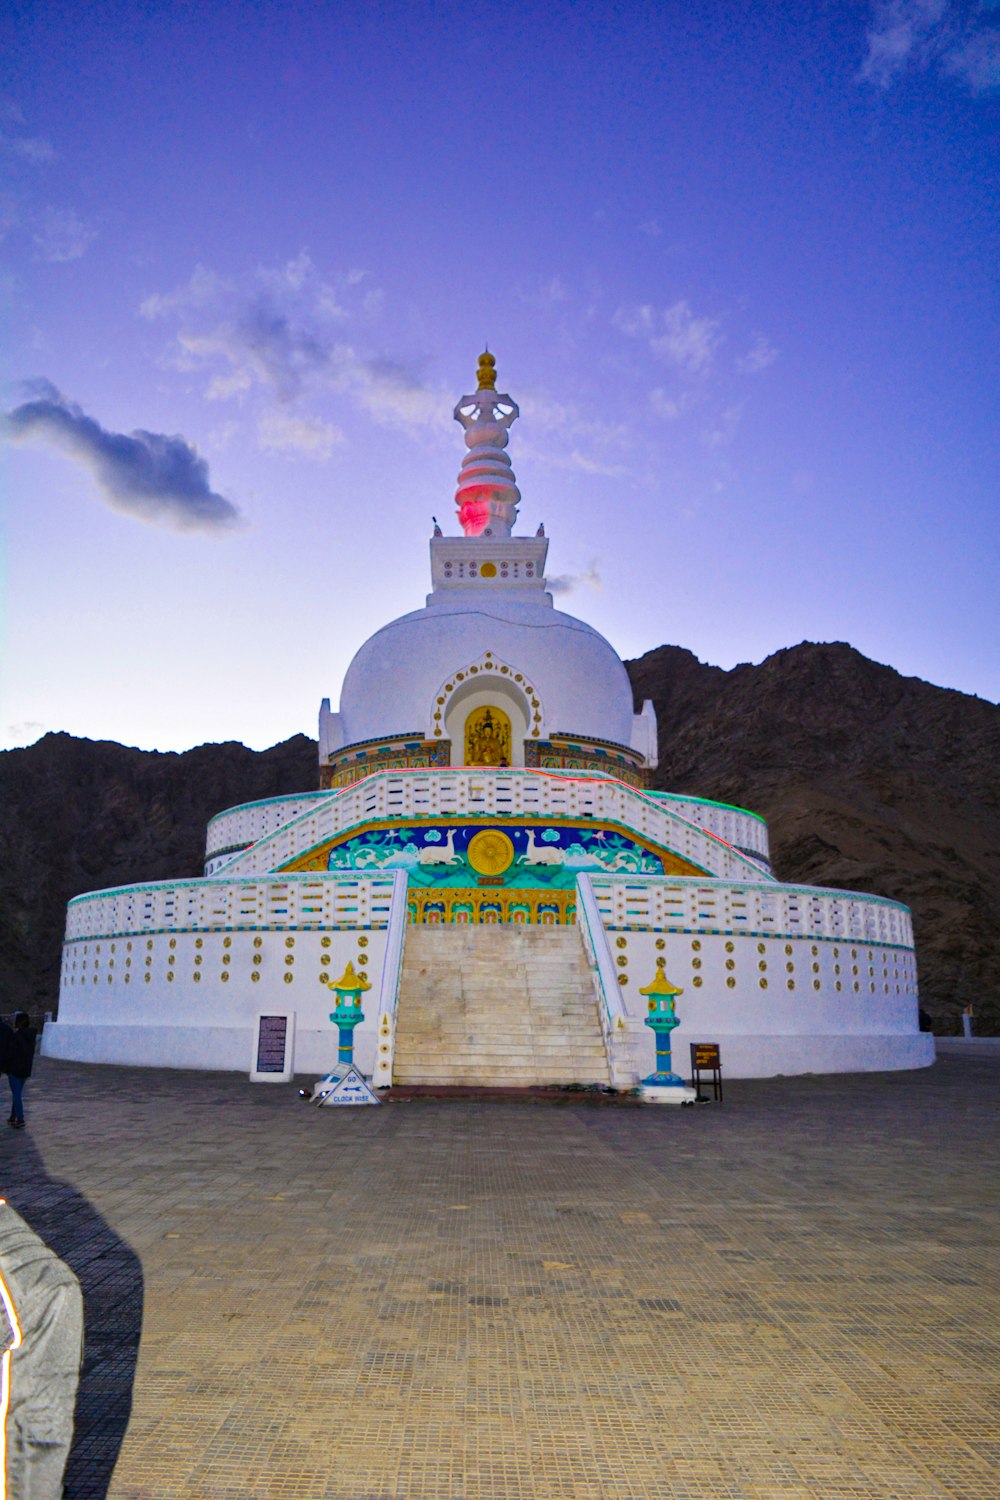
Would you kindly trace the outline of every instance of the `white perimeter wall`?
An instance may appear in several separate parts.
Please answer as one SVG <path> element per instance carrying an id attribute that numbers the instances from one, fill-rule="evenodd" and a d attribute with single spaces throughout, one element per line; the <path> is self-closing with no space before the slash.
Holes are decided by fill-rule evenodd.
<path id="1" fill-rule="evenodd" d="M 691 1042 L 719 1042 L 726 1075 L 738 1077 L 919 1067 L 934 1062 L 933 1038 L 919 1033 L 917 974 L 909 912 L 903 905 L 864 895 L 804 887 L 735 885 L 684 880 L 616 881 L 607 877 L 590 877 L 607 934 L 627 1019 L 629 1062 L 638 1077 L 655 1070 L 655 1040 L 645 1022 L 649 1001 L 638 992 L 651 983 L 659 967 L 682 992 L 675 1002 L 680 1023 L 673 1034 L 674 1070 L 687 1077 Z"/>
<path id="2" fill-rule="evenodd" d="M 250 1071 L 256 1013 L 295 1013 L 294 1071 L 323 1074 L 337 1062 L 338 1030 L 328 1017 L 337 1000 L 323 979 L 339 979 L 349 961 L 368 977 L 371 988 L 363 998 L 364 1022 L 355 1029 L 355 1058 L 364 1071 L 372 1072 L 376 1043 L 376 1014 L 383 967 L 392 883 L 384 877 L 342 877 L 289 876 L 271 881 L 197 881 L 128 887 L 80 898 L 70 903 L 63 957 L 58 1020 L 44 1028 L 44 1051 L 48 1056 L 127 1064 Z"/>
<path id="3" fill-rule="evenodd" d="M 58 1021 L 44 1029 L 46 1055 L 93 1061 L 249 1071 L 257 1012 L 296 1013 L 294 1068 L 299 1073 L 323 1074 L 336 1061 L 337 1029 L 328 1019 L 335 1000 L 322 978 L 338 978 L 349 960 L 369 977 L 362 1024 L 355 1032 L 355 1057 L 365 1072 L 372 1069 L 393 878 L 336 874 L 193 881 L 122 888 L 79 898 L 69 905 Z M 858 894 L 809 888 L 665 878 L 624 879 L 592 875 L 592 886 L 609 942 L 627 1020 L 629 1059 L 636 1079 L 654 1070 L 655 1047 L 640 989 L 651 982 L 662 958 L 666 976 L 681 989 L 673 1048 L 677 1070 L 686 1074 L 691 1041 L 719 1041 L 728 1077 L 911 1067 L 933 1062 L 933 1038 L 918 1034 L 916 969 L 909 912 L 900 904 Z"/>

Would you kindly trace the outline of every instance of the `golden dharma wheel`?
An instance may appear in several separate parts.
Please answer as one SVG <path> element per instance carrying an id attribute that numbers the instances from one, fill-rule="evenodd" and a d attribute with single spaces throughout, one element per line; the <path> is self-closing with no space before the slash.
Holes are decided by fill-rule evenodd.
<path id="1" fill-rule="evenodd" d="M 478 873 L 485 876 L 497 876 L 506 871 L 513 862 L 515 855 L 514 845 L 509 836 L 500 830 L 481 830 L 470 840 L 467 850 L 467 857 L 472 868 Z"/>

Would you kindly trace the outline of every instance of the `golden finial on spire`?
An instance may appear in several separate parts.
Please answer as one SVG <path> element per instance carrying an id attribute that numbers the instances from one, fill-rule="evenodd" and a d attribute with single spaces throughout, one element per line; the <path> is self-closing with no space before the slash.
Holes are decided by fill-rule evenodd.
<path id="1" fill-rule="evenodd" d="M 479 357 L 477 373 L 479 390 L 495 390 L 496 382 L 495 359 L 487 349 Z"/>

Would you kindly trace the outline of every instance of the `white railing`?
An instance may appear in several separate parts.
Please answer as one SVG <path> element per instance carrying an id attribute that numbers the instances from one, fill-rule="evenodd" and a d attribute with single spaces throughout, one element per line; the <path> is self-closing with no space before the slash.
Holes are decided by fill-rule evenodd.
<path id="1" fill-rule="evenodd" d="M 66 942 L 96 937 L 143 936 L 156 932 L 225 931 L 284 928 L 306 931 L 387 927 L 396 888 L 391 874 L 358 875 L 348 871 L 258 879 L 254 877 L 149 883 L 90 893 L 73 899 L 67 907 Z"/>
<path id="2" fill-rule="evenodd" d="M 269 835 L 318 805 L 321 799 L 339 796 L 340 792 L 315 792 L 264 799 L 225 810 L 211 820 L 207 829 L 206 860 L 214 866 L 205 873 L 215 873 L 215 862 L 225 857 L 223 851 L 237 852 Z M 767 859 L 769 855 L 767 828 L 763 819 L 748 811 L 706 799 L 659 792 L 639 794 L 738 848 L 752 851 Z M 613 780 L 605 773 L 587 773 L 586 779 L 601 781 Z M 512 769 L 507 772 L 507 778 L 534 774 Z M 577 781 L 585 778 L 565 773 Z"/>
<path id="3" fill-rule="evenodd" d="M 214 816 L 208 824 L 206 838 L 206 862 L 219 858 L 221 851 L 243 848 L 277 829 L 301 814 L 330 793 L 317 791 L 312 793 L 290 794 L 259 800 L 229 808 Z"/>
<path id="4" fill-rule="evenodd" d="M 774 937 L 871 942 L 913 948 L 912 922 L 909 909 L 900 903 L 863 893 L 761 882 L 713 883 L 689 877 L 644 877 L 634 880 L 596 873 L 590 879 L 603 926 L 614 929 L 746 934 L 759 938 Z"/>
<path id="5" fill-rule="evenodd" d="M 407 876 L 405 871 L 398 870 L 393 873 L 391 902 L 387 927 L 386 946 L 378 1000 L 376 1053 L 373 1074 L 374 1087 L 391 1086 L 396 1028 L 396 1013 L 408 914 L 407 897 Z"/>
<path id="6" fill-rule="evenodd" d="M 627 1036 L 627 1014 L 610 947 L 589 874 L 582 873 L 577 876 L 577 921 L 584 947 L 591 965 L 611 1084 L 615 1088 L 629 1086 L 634 1082 L 621 1055 Z"/>
<path id="7" fill-rule="evenodd" d="M 704 799 L 657 791 L 647 791 L 642 794 L 659 804 L 671 807 L 683 817 L 739 848 L 753 851 L 765 860 L 769 860 L 768 830 L 765 820 L 756 814 L 733 806 Z"/>
<path id="8" fill-rule="evenodd" d="M 648 796 L 610 778 L 580 777 L 523 770 L 481 771 L 459 768 L 422 772 L 380 772 L 326 797 L 274 832 L 225 862 L 218 873 L 246 875 L 272 873 L 322 842 L 374 820 L 430 819 L 453 822 L 479 817 L 598 819 L 618 824 L 672 850 L 721 879 L 761 880 L 761 866 L 721 839 Z"/>

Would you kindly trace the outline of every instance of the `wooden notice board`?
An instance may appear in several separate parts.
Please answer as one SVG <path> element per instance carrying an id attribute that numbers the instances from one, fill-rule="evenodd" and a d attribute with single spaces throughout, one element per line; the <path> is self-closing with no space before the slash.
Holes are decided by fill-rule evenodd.
<path id="1" fill-rule="evenodd" d="M 710 1043 L 690 1043 L 692 1086 L 700 1096 L 701 1088 L 701 1072 L 712 1074 L 713 1098 L 722 1101 L 721 1057 L 719 1044 Z"/>

